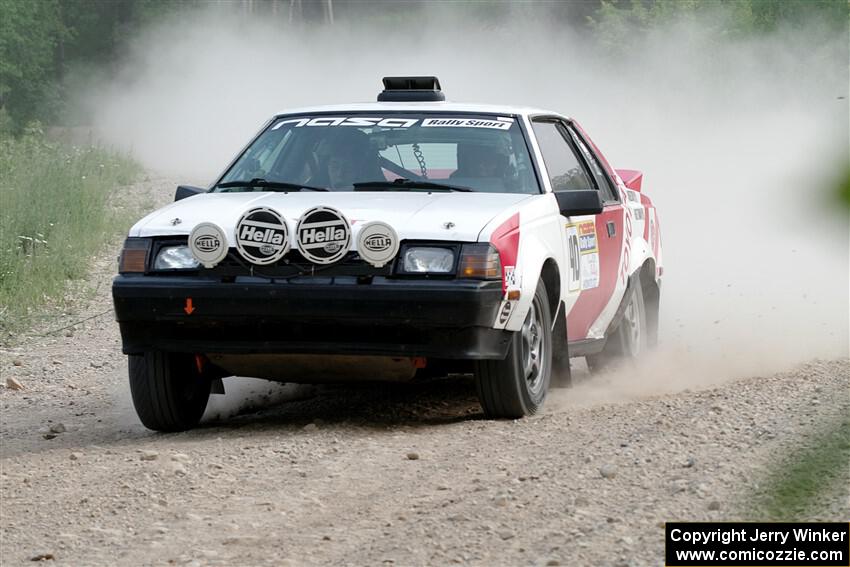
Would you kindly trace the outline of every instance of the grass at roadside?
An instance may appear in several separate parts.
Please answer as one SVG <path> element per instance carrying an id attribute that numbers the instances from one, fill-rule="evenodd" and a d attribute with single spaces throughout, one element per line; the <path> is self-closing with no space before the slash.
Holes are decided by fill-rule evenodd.
<path id="1" fill-rule="evenodd" d="M 97 147 L 78 147 L 49 142 L 40 133 L 30 133 L 18 138 L 0 137 L 0 330 L 10 332 L 31 324 L 33 315 L 49 303 L 60 300 L 69 280 L 83 277 L 92 257 L 116 232 L 124 220 L 108 204 L 109 193 L 118 186 L 132 183 L 141 172 L 140 167 L 128 157 Z"/>
<path id="2" fill-rule="evenodd" d="M 816 507 L 826 498 L 835 497 L 847 498 L 847 491 L 850 486 L 850 416 L 845 416 L 813 435 L 805 447 L 791 453 L 770 473 L 748 505 L 752 519 L 767 521 L 802 521 L 817 511 Z"/>

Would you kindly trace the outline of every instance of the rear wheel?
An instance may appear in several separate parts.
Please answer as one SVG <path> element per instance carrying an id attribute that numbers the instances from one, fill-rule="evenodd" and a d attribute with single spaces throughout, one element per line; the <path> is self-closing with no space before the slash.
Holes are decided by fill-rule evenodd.
<path id="1" fill-rule="evenodd" d="M 615 331 L 610 335 L 603 350 L 597 354 L 586 356 L 588 368 L 593 372 L 598 372 L 606 370 L 619 363 L 634 361 L 644 354 L 648 347 L 647 317 L 641 285 L 639 279 L 635 279 L 635 285 L 630 288 L 628 301 L 621 320 Z"/>
<path id="2" fill-rule="evenodd" d="M 497 418 L 518 418 L 535 413 L 543 404 L 550 384 L 552 364 L 551 316 L 545 286 L 541 280 L 538 284 L 532 303 L 521 330 L 514 333 L 508 354 L 504 360 L 489 360 L 477 361 L 475 365 L 475 380 L 479 400 L 487 416 Z"/>
<path id="3" fill-rule="evenodd" d="M 166 432 L 182 431 L 190 429 L 198 424 L 205 410 L 210 394 L 210 380 L 199 373 L 192 355 L 156 352 L 150 352 L 140 355 L 129 355 L 129 370 L 130 388 L 135 409 L 142 423 L 149 429 Z"/>

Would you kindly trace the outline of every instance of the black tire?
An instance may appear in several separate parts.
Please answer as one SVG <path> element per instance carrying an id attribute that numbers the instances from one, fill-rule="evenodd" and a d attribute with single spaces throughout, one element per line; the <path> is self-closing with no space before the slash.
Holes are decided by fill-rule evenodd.
<path id="1" fill-rule="evenodd" d="M 130 388 L 135 409 L 143 425 L 150 429 L 163 432 L 173 432 L 191 429 L 198 424 L 205 410 L 210 394 L 210 381 L 196 370 L 194 358 L 190 355 L 156 352 L 149 352 L 142 355 L 132 355 L 128 357 Z"/>
<path id="2" fill-rule="evenodd" d="M 482 360 L 475 363 L 475 380 L 478 397 L 486 416 L 493 418 L 519 418 L 536 413 L 545 401 L 551 378 L 552 357 L 551 318 L 548 299 L 544 283 L 539 281 L 523 330 L 515 332 L 505 360 Z"/>
<path id="3" fill-rule="evenodd" d="M 639 278 L 635 278 L 628 292 L 628 298 L 623 315 L 618 325 L 608 338 L 604 348 L 600 353 L 586 356 L 586 360 L 589 370 L 594 373 L 606 371 L 618 365 L 633 363 L 648 351 L 648 342 L 647 317 L 642 288 Z"/>
<path id="4" fill-rule="evenodd" d="M 553 324 L 552 337 L 552 365 L 551 386 L 557 388 L 568 388 L 573 386 L 570 362 L 568 341 L 567 334 L 567 322 L 565 313 L 563 308 L 563 304 L 561 304 L 555 316 L 558 320 Z"/>

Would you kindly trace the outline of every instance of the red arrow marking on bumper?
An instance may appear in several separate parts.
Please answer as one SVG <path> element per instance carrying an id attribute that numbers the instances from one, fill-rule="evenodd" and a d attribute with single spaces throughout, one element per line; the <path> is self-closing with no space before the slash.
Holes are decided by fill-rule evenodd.
<path id="1" fill-rule="evenodd" d="M 185 311 L 187 315 L 189 315 L 194 312 L 195 308 L 193 307 L 193 303 L 192 298 L 187 298 L 186 300 L 186 304 L 184 308 L 184 312 Z"/>

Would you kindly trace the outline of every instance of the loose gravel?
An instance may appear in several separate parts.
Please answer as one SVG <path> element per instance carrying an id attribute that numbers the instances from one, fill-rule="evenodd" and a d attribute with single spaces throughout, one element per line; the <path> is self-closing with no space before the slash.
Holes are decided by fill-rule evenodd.
<path id="1" fill-rule="evenodd" d="M 144 430 L 131 408 L 117 327 L 109 314 L 109 281 L 115 269 L 117 242 L 95 263 L 93 299 L 85 307 L 17 341 L 0 352 L 0 564 L 29 566 L 34 558 L 58 565 L 575 565 L 630 566 L 662 564 L 664 521 L 732 520 L 744 517 L 746 499 L 787 451 L 802 445 L 821 425 L 848 414 L 849 360 L 813 361 L 780 374 L 721 381 L 698 389 L 633 395 L 600 402 L 598 381 L 577 370 L 577 387 L 554 392 L 542 414 L 518 421 L 484 420 L 469 378 L 406 385 L 280 386 L 246 379 L 226 379 L 227 396 L 209 411 L 202 426 L 188 433 L 165 435 Z M 836 520 L 850 517 L 847 487 L 838 487 L 811 518 Z M 174 186 L 155 179 L 146 186 L 156 204 L 167 201 Z M 611 379 L 612 388 L 630 377 Z"/>

